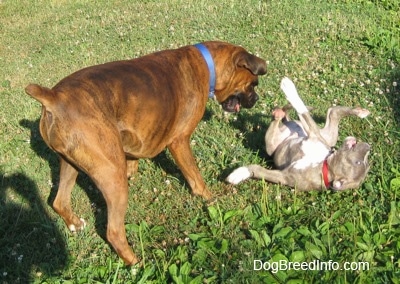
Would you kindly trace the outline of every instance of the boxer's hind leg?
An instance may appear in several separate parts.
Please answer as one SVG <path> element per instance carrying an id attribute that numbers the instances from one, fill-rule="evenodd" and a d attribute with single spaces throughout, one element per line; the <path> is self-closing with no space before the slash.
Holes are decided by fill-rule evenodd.
<path id="1" fill-rule="evenodd" d="M 130 265 L 136 264 L 139 260 L 133 252 L 127 241 L 124 222 L 128 203 L 128 186 L 126 174 L 126 167 L 124 161 L 121 164 L 111 160 L 105 160 L 101 161 L 98 161 L 98 165 L 94 168 L 90 169 L 88 173 L 92 178 L 99 189 L 102 193 L 107 205 L 107 215 L 108 219 L 107 226 L 107 239 L 120 257 L 124 260 L 125 264 Z"/>
<path id="2" fill-rule="evenodd" d="M 124 221 L 127 208 L 128 200 L 127 161 L 117 131 L 112 128 L 108 128 L 103 125 L 103 128 L 93 129 L 86 129 L 85 135 L 73 140 L 73 145 L 66 139 L 64 144 L 66 147 L 59 149 L 61 154 L 68 159 L 70 163 L 83 170 L 93 181 L 101 192 L 106 202 L 108 223 L 107 228 L 107 239 L 125 263 L 131 265 L 137 263 L 138 260 L 127 242 Z M 73 214 L 69 204 L 72 180 L 75 180 L 76 176 L 72 166 L 64 163 L 62 169 L 64 173 L 69 173 L 63 175 L 64 183 L 68 185 L 62 188 L 57 197 L 55 202 L 56 206 L 65 215 L 68 221 L 70 219 L 65 213 Z M 70 135 L 74 138 L 74 132 Z"/>
<path id="3" fill-rule="evenodd" d="M 55 198 L 53 202 L 53 207 L 56 212 L 62 217 L 70 231 L 75 233 L 77 230 L 81 230 L 86 226 L 84 219 L 80 218 L 75 215 L 71 207 L 71 192 L 75 183 L 78 173 L 78 171 L 69 163 L 65 159 L 61 157 L 60 160 L 60 178 L 58 190 Z"/>
<path id="4" fill-rule="evenodd" d="M 138 259 L 130 247 L 127 241 L 125 228 L 124 224 L 126 212 L 128 204 L 128 193 L 127 164 L 125 155 L 117 133 L 112 130 L 106 133 L 100 133 L 99 137 L 107 137 L 107 144 L 101 143 L 101 141 L 96 142 L 95 137 L 89 140 L 93 143 L 86 143 L 80 147 L 81 154 L 84 154 L 83 163 L 82 167 L 91 178 L 101 192 L 106 202 L 107 208 L 107 239 L 120 257 L 122 258 L 127 265 L 132 265 L 137 263 Z M 85 165 L 85 160 L 90 162 Z"/>
<path id="5" fill-rule="evenodd" d="M 360 108 L 361 107 L 353 108 L 341 106 L 334 106 L 336 107 L 329 108 L 327 112 L 326 121 L 324 128 L 320 130 L 320 133 L 331 147 L 335 146 L 337 142 L 338 138 L 338 133 L 340 120 L 345 117 L 350 116 L 357 116 L 361 118 L 364 118 L 369 115 L 370 112 L 366 109 Z"/>

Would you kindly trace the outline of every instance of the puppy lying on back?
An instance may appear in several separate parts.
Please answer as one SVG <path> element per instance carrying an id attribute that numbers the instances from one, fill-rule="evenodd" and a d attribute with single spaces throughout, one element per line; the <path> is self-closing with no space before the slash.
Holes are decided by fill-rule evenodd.
<path id="1" fill-rule="evenodd" d="M 328 110 L 324 128 L 319 128 L 311 116 L 307 108 L 299 96 L 294 84 L 290 79 L 285 77 L 281 82 L 281 87 L 291 105 L 298 113 L 300 121 L 291 121 L 288 116 L 288 107 L 274 109 L 273 114 L 274 119 L 265 134 L 266 152 L 273 158 L 276 169 L 270 170 L 257 165 L 243 166 L 233 171 L 226 179 L 230 184 L 237 184 L 249 178 L 263 179 L 270 182 L 289 186 L 301 190 L 321 190 L 326 189 L 341 190 L 358 188 L 365 178 L 369 169 L 368 158 L 370 147 L 367 143 L 358 143 L 354 137 L 346 137 L 340 149 L 332 151 L 338 139 L 338 127 L 341 118 L 348 116 L 356 116 L 363 118 L 369 115 L 369 111 L 361 108 L 352 108 L 340 106 L 333 107 Z"/>

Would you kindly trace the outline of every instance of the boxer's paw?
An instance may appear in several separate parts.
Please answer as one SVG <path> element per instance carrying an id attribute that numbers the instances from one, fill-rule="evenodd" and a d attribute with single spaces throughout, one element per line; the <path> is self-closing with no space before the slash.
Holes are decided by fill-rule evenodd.
<path id="1" fill-rule="evenodd" d="M 73 233 L 77 233 L 75 232 L 83 230 L 86 226 L 86 221 L 82 218 L 78 219 L 80 220 L 80 224 L 69 224 L 68 226 L 69 230 Z"/>
<path id="2" fill-rule="evenodd" d="M 370 111 L 369 110 L 358 107 L 356 108 L 353 109 L 353 110 L 358 117 L 363 118 L 367 117 L 370 113 Z"/>
<path id="3" fill-rule="evenodd" d="M 240 167 L 233 171 L 226 179 L 227 182 L 235 185 L 251 177 L 252 174 L 251 173 L 247 167 Z"/>

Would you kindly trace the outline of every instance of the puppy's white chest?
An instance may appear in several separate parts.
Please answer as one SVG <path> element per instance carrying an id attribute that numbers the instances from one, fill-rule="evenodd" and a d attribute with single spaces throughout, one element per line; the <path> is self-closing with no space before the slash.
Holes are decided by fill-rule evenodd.
<path id="1" fill-rule="evenodd" d="M 292 163 L 292 164 L 295 169 L 299 169 L 299 170 L 317 166 L 319 163 L 323 162 L 325 158 L 329 155 L 330 149 L 328 149 L 326 145 L 325 145 L 319 141 L 315 141 L 307 139 L 309 140 L 303 140 L 301 147 L 301 149 L 303 153 L 303 157 L 300 159 Z"/>

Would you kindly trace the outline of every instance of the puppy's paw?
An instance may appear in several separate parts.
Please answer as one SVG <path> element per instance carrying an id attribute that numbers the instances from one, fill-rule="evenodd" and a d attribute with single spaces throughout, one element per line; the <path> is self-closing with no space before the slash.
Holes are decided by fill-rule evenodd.
<path id="1" fill-rule="evenodd" d="M 281 120 L 286 116 L 286 112 L 281 108 L 275 108 L 272 113 L 272 115 L 275 121 L 276 120 Z"/>
<path id="2" fill-rule="evenodd" d="M 367 117 L 370 113 L 370 111 L 369 110 L 358 107 L 352 110 L 356 113 L 356 114 L 358 117 L 363 118 Z"/>
<path id="3" fill-rule="evenodd" d="M 235 185 L 251 177 L 252 174 L 251 173 L 247 167 L 240 167 L 233 171 L 226 179 L 227 182 Z"/>

